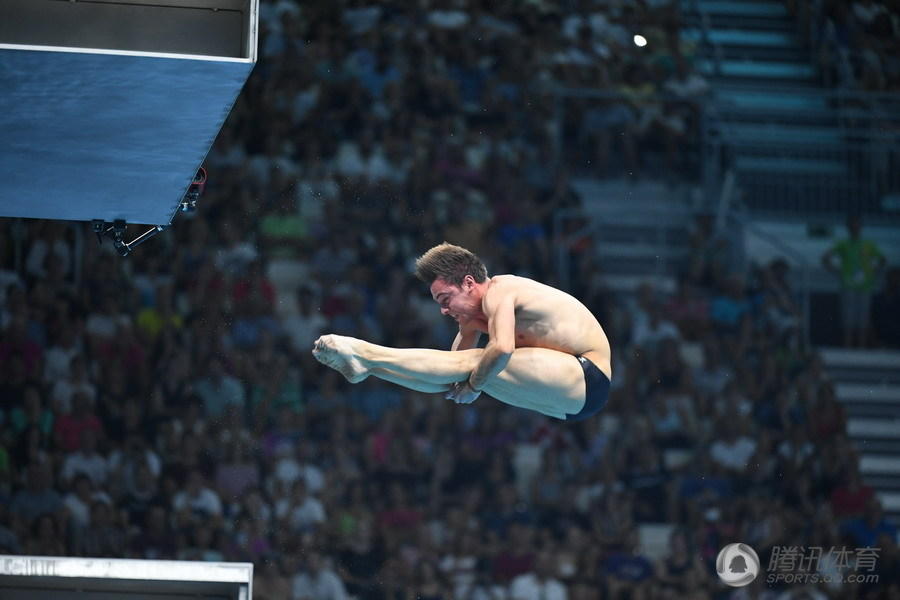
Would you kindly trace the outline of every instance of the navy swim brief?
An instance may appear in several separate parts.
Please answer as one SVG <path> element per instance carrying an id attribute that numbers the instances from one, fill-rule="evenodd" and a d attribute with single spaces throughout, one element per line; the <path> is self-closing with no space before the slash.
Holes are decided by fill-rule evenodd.
<path id="1" fill-rule="evenodd" d="M 594 415 L 604 407 L 608 399 L 610 387 L 610 380 L 594 363 L 582 356 L 577 357 L 584 371 L 585 389 L 585 404 L 581 411 L 576 414 L 567 415 L 565 420 L 573 422 L 581 421 Z"/>

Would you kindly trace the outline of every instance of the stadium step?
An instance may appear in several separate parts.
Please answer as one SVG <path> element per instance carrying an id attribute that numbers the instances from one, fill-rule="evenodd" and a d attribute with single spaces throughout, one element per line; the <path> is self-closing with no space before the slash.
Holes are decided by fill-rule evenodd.
<path id="1" fill-rule="evenodd" d="M 582 200 L 583 216 L 589 220 L 594 246 L 598 253 L 598 263 L 605 282 L 612 290 L 631 295 L 642 283 L 655 279 L 658 289 L 674 290 L 674 280 L 666 274 L 675 272 L 674 265 L 686 258 L 688 250 L 688 226 L 692 218 L 685 198 L 691 193 L 685 189 L 671 189 L 662 183 L 651 181 L 603 180 L 579 177 L 571 183 Z"/>
<path id="2" fill-rule="evenodd" d="M 785 81 L 812 81 L 816 76 L 816 70 L 811 64 L 796 62 L 761 61 L 747 60 L 723 60 L 717 73 L 713 61 L 706 59 L 700 59 L 696 64 L 699 71 L 705 76 L 733 79 L 754 79 L 764 81 L 772 80 Z"/>
<path id="3" fill-rule="evenodd" d="M 731 17 L 750 17 L 779 19 L 784 19 L 790 16 L 784 4 L 779 2 L 763 0 L 754 1 L 700 0 L 696 3 L 698 11 L 711 15 L 723 15 Z"/>
<path id="4" fill-rule="evenodd" d="M 823 126 L 818 127 L 810 126 L 790 126 L 767 123 L 763 124 L 737 123 L 722 124 L 724 130 L 730 138 L 741 142 L 760 143 L 767 143 L 776 142 L 783 145 L 827 145 L 834 146 L 844 144 L 843 133 L 838 128 Z"/>
<path id="5" fill-rule="evenodd" d="M 843 162 L 835 160 L 784 157 L 776 156 L 738 156 L 735 160 L 735 167 L 739 173 L 746 173 L 779 176 L 799 177 L 810 176 L 846 176 L 847 168 Z"/>
<path id="6" fill-rule="evenodd" d="M 900 372 L 900 351 L 883 349 L 853 349 L 826 347 L 819 350 L 823 363 L 829 370 L 835 368 L 846 368 L 861 369 L 868 372 L 877 371 L 875 372 L 889 371 L 895 373 Z"/>
<path id="7" fill-rule="evenodd" d="M 796 36 L 784 31 L 755 31 L 743 29 L 710 29 L 707 39 L 711 42 L 727 46 L 790 49 L 799 47 Z M 703 39 L 702 29 L 691 28 L 682 31 L 681 36 L 691 41 L 698 42 Z"/>
<path id="8" fill-rule="evenodd" d="M 766 113 L 786 111 L 793 113 L 800 111 L 814 111 L 831 112 L 826 97 L 818 90 L 810 90 L 804 93 L 796 90 L 761 89 L 757 87 L 733 86 L 717 86 L 715 93 L 716 98 L 722 109 L 739 111 L 744 110 L 750 112 L 758 111 Z"/>
<path id="9" fill-rule="evenodd" d="M 887 515 L 895 519 L 900 518 L 900 351 L 829 348 L 818 349 L 824 365 L 835 385 L 835 394 L 848 414 L 847 433 L 860 452 L 860 470 L 865 481 L 875 489 Z"/>

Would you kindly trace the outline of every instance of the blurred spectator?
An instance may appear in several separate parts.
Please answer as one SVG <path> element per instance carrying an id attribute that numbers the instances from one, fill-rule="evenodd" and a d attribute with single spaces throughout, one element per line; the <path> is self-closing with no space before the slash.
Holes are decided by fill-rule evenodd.
<path id="1" fill-rule="evenodd" d="M 669 589 L 679 596 L 697 591 L 710 585 L 709 573 L 705 568 L 697 553 L 691 548 L 688 533 L 683 529 L 677 528 L 672 530 L 669 537 L 668 554 L 657 561 L 656 566 L 656 575 L 663 589 Z"/>
<path id="2" fill-rule="evenodd" d="M 177 492 L 172 501 L 172 506 L 175 511 L 185 511 L 200 518 L 208 518 L 221 516 L 223 512 L 221 500 L 215 491 L 206 486 L 202 474 L 197 470 L 191 470 L 188 475 L 186 485 L 182 490 Z"/>
<path id="3" fill-rule="evenodd" d="M 82 443 L 84 433 L 89 432 L 93 433 L 95 441 L 103 436 L 103 426 L 99 418 L 91 409 L 91 398 L 81 391 L 73 393 L 71 412 L 63 412 L 55 422 L 54 429 L 54 437 L 59 447 L 68 452 L 72 452 L 79 448 Z"/>
<path id="4" fill-rule="evenodd" d="M 324 507 L 320 501 L 308 493 L 308 489 L 305 479 L 299 478 L 292 483 L 290 496 L 280 499 L 275 506 L 275 515 L 296 533 L 310 532 L 326 521 L 326 513 Z"/>
<path id="5" fill-rule="evenodd" d="M 749 465 L 749 459 L 753 454 L 756 447 L 756 441 L 741 432 L 741 425 L 737 415 L 723 415 L 716 428 L 720 435 L 710 445 L 709 454 L 715 464 L 721 467 L 727 475 L 740 475 L 746 472 Z"/>
<path id="6" fill-rule="evenodd" d="M 615 597 L 619 595 L 622 589 L 630 589 L 645 590 L 650 587 L 654 571 L 654 566 L 648 558 L 640 553 L 638 542 L 638 534 L 636 529 L 632 529 L 626 536 L 621 548 L 611 553 L 603 562 L 602 569 L 609 577 L 609 585 L 610 593 Z"/>
<path id="7" fill-rule="evenodd" d="M 239 380 L 226 372 L 222 357 L 214 354 L 207 359 L 206 368 L 206 376 L 196 381 L 193 386 L 196 393 L 202 401 L 205 416 L 210 419 L 217 419 L 222 417 L 229 406 L 233 406 L 242 411 L 245 407 L 245 391 Z"/>
<path id="8" fill-rule="evenodd" d="M 861 221 L 858 215 L 850 215 L 847 220 L 848 238 L 836 242 L 822 257 L 822 262 L 825 268 L 839 276 L 841 284 L 842 325 L 844 334 L 844 345 L 850 347 L 867 347 L 869 343 L 870 309 L 871 297 L 878 274 L 886 265 L 885 257 L 876 244 L 861 237 Z"/>
<path id="9" fill-rule="evenodd" d="M 883 510 L 879 499 L 872 497 L 867 501 L 863 515 L 843 522 L 842 529 L 858 547 L 874 547 L 880 535 L 886 534 L 895 540 L 898 532 L 897 526 L 886 519 L 883 514 Z"/>
<path id="10" fill-rule="evenodd" d="M 139 558 L 152 559 L 158 560 L 175 558 L 175 533 L 171 528 L 169 521 L 169 515 L 165 507 L 160 504 L 152 504 L 144 514 L 143 526 L 139 529 L 139 533 L 131 538 L 131 554 Z"/>
<path id="11" fill-rule="evenodd" d="M 75 476 L 79 474 L 86 474 L 94 485 L 101 487 L 105 484 L 109 475 L 110 468 L 108 460 L 97 451 L 98 442 L 96 431 L 89 429 L 85 429 L 80 432 L 80 441 L 78 449 L 68 454 L 62 466 L 61 474 L 61 480 L 67 484 L 71 483 Z"/>
<path id="12" fill-rule="evenodd" d="M 297 600 L 346 600 L 348 596 L 344 585 L 340 578 L 327 563 L 325 557 L 317 550 L 311 550 L 306 553 L 306 569 L 294 577 L 292 584 L 292 599 Z"/>
<path id="13" fill-rule="evenodd" d="M 568 596 L 566 586 L 557 579 L 557 575 L 554 571 L 552 557 L 546 552 L 538 555 L 532 571 L 518 576 L 511 581 L 509 593 L 512 600 L 566 600 Z"/>
<path id="14" fill-rule="evenodd" d="M 76 550 L 81 556 L 100 557 L 119 557 L 124 555 L 126 537 L 124 529 L 118 524 L 116 514 L 110 503 L 103 499 L 95 499 L 91 504 L 89 526 L 79 533 L 74 544 Z"/>
<path id="15" fill-rule="evenodd" d="M 38 517 L 46 515 L 55 518 L 63 507 L 62 499 L 52 485 L 53 480 L 52 467 L 46 463 L 33 463 L 28 466 L 26 473 L 27 479 L 27 487 L 16 492 L 10 505 L 10 512 L 15 516 L 22 518 L 26 524 L 33 525 Z"/>

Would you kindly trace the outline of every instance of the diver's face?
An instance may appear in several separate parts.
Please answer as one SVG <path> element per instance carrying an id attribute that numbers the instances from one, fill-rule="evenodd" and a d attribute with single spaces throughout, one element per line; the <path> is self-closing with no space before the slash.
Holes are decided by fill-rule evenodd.
<path id="1" fill-rule="evenodd" d="M 461 286 L 450 283 L 441 278 L 436 279 L 431 285 L 430 290 L 433 298 L 440 306 L 441 314 L 450 316 L 457 321 L 470 319 L 476 316 L 480 307 L 475 294 L 475 282 L 471 276 L 466 276 Z"/>

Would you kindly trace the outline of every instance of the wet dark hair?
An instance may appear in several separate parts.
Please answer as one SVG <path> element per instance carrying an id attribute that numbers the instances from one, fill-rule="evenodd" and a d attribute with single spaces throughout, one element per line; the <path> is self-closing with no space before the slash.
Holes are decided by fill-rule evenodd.
<path id="1" fill-rule="evenodd" d="M 487 270 L 482 261 L 473 253 L 461 247 L 445 242 L 430 249 L 416 260 L 415 271 L 416 277 L 425 283 L 432 284 L 436 279 L 440 278 L 453 285 L 460 286 L 466 275 L 471 275 L 479 284 L 487 279 Z"/>

